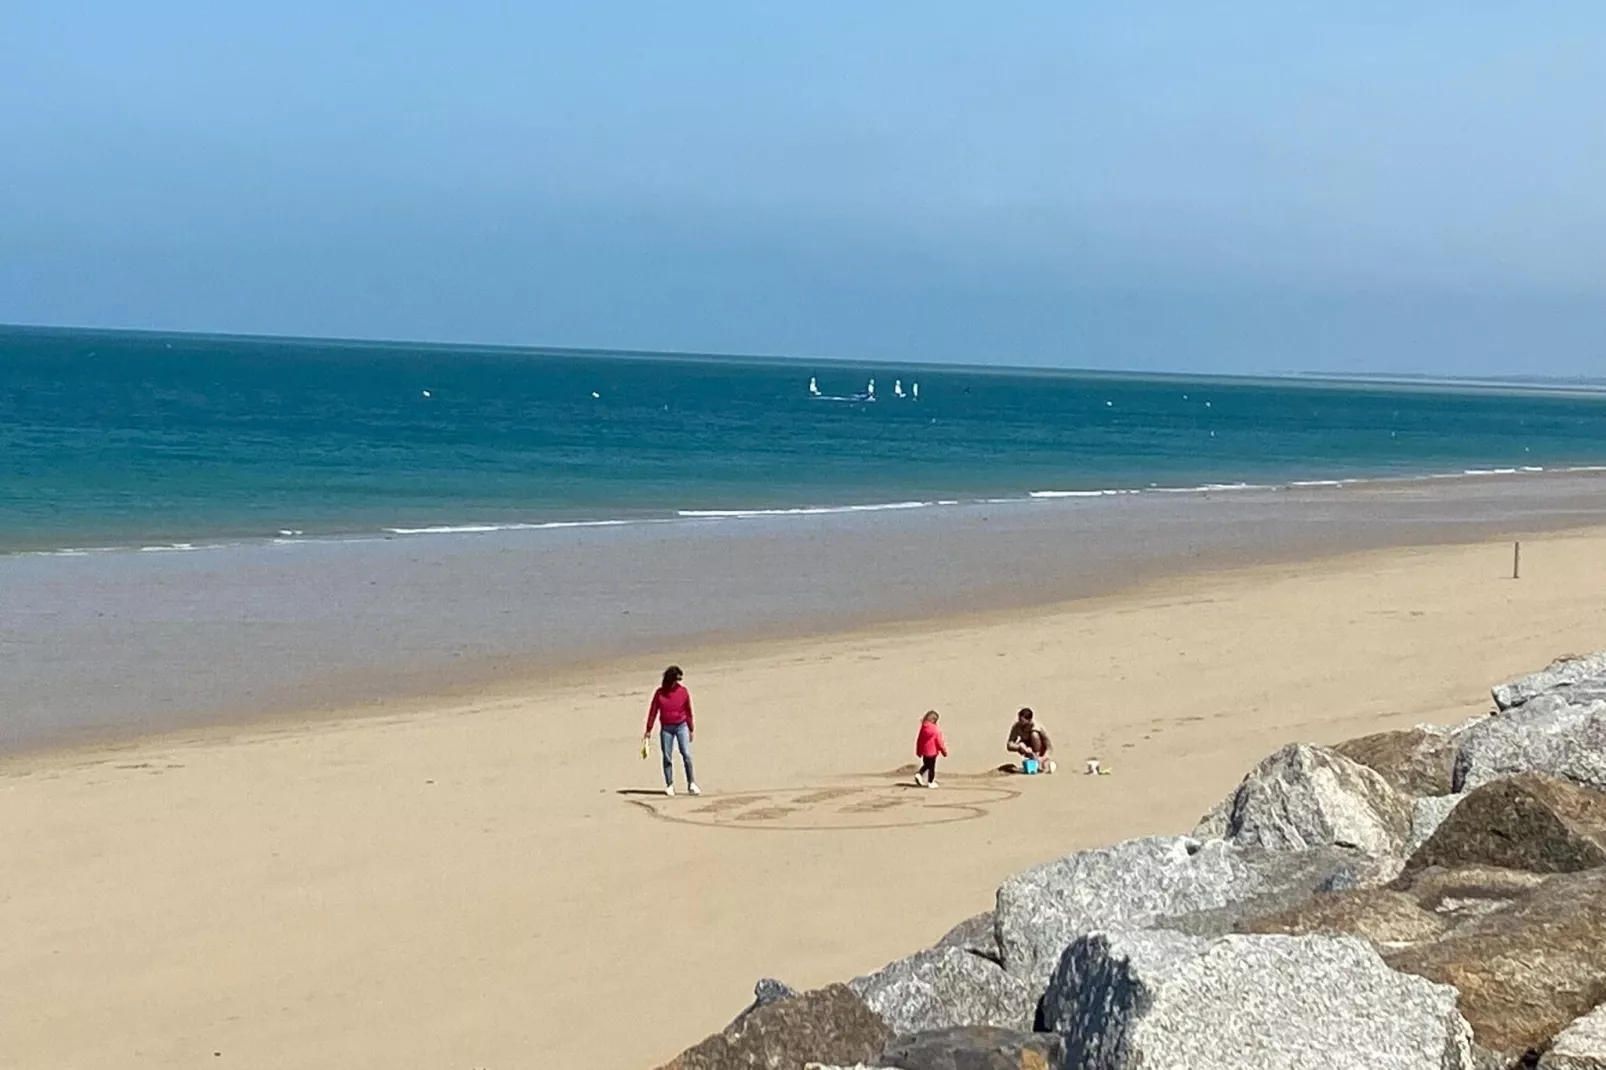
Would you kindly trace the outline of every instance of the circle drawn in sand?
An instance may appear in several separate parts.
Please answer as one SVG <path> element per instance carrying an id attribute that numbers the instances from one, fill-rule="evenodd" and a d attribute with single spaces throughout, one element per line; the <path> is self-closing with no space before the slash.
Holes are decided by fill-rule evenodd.
<path id="1" fill-rule="evenodd" d="M 961 822 L 986 817 L 991 807 L 1019 796 L 1017 791 L 999 787 L 956 784 L 932 791 L 898 783 L 874 785 L 783 789 L 696 798 L 684 797 L 630 800 L 664 821 L 723 828 L 783 831 L 824 831 L 890 829 Z"/>

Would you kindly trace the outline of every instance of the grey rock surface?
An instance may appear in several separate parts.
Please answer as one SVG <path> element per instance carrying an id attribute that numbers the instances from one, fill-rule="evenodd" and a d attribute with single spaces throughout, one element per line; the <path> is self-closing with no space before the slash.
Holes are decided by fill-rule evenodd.
<path id="1" fill-rule="evenodd" d="M 1381 774 L 1328 748 L 1304 744 L 1290 744 L 1262 761 L 1243 781 L 1235 793 L 1224 839 L 1244 845 L 1285 851 L 1336 844 L 1352 846 L 1378 859 L 1402 858 L 1410 834 L 1412 815 L 1411 799 L 1394 788 Z"/>
<path id="2" fill-rule="evenodd" d="M 1270 851 L 1260 848 L 1239 848 L 1239 855 L 1249 872 L 1248 886 L 1236 889 L 1234 900 L 1224 906 L 1156 918 L 1150 926 L 1200 936 L 1222 936 L 1240 930 L 1246 921 L 1295 908 L 1319 893 L 1336 888 L 1367 887 L 1384 882 L 1394 870 L 1379 870 L 1374 860 L 1355 851 L 1334 847 L 1322 847 L 1299 851 Z"/>
<path id="3" fill-rule="evenodd" d="M 1529 771 L 1559 776 L 1598 790 L 1606 790 L 1606 700 L 1573 705 L 1549 694 L 1481 722 L 1463 735 L 1456 759 L 1455 790 L 1465 792 L 1497 779 Z"/>
<path id="4" fill-rule="evenodd" d="M 950 929 L 934 946 L 938 948 L 952 947 L 968 951 L 1001 964 L 1001 954 L 999 950 L 994 912 L 988 911 L 969 918 Z"/>
<path id="5" fill-rule="evenodd" d="M 1080 1070 L 1306 1070 L 1470 1070 L 1475 1065 L 1470 1030 L 1457 1012 L 1455 989 L 1391 971 L 1365 942 L 1344 936 L 1233 936 L 1211 939 L 1154 931 L 1088 935 L 1067 949 L 1044 998 L 1045 1025 L 1065 1037 L 1064 1067 Z"/>
<path id="6" fill-rule="evenodd" d="M 964 1026 L 991 1026 L 1027 1030 L 1032 1027 L 1037 1001 L 1036 992 L 1022 980 L 1007 973 L 995 962 L 956 947 L 930 949 L 894 962 L 876 972 L 850 981 L 848 987 L 885 1021 L 896 1036 Z"/>
<path id="7" fill-rule="evenodd" d="M 1465 795 L 1464 793 L 1418 797 L 1413 804 L 1411 830 L 1406 845 L 1407 856 L 1414 853 L 1434 832 Z"/>
<path id="8" fill-rule="evenodd" d="M 1083 852 L 1013 875 L 999 888 L 995 916 L 1004 969 L 1041 991 L 1069 942 L 1094 930 L 1142 928 L 1159 924 L 1206 933 L 1228 932 L 1245 915 L 1275 911 L 1309 894 L 1341 872 L 1369 862 L 1361 855 L 1332 848 L 1300 852 L 1275 852 L 1189 837 L 1152 837 Z"/>
<path id="9" fill-rule="evenodd" d="M 1606 1005 L 1602 1005 L 1583 1017 L 1578 1019 L 1557 1035 L 1551 1047 L 1538 1061 L 1538 1070 L 1606 1070 Z"/>
<path id="10" fill-rule="evenodd" d="M 1491 693 L 1498 709 L 1505 710 L 1519 706 L 1543 694 L 1569 690 L 1581 684 L 1606 684 L 1606 651 L 1580 656 L 1571 656 L 1558 659 L 1545 669 L 1494 687 Z"/>

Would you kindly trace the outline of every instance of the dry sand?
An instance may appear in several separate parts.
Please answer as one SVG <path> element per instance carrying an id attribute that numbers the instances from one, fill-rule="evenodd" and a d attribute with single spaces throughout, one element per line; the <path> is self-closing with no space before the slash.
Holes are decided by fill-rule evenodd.
<path id="1" fill-rule="evenodd" d="M 1074 849 L 1141 834 L 1183 831 L 1260 757 L 1290 739 L 1328 741 L 1426 720 L 1453 721 L 1487 710 L 1487 685 L 1565 652 L 1606 646 L 1606 531 L 1525 541 L 1523 580 L 1511 581 L 1509 542 L 1375 552 L 1336 560 L 1193 577 L 1054 608 L 679 655 L 698 704 L 701 800 L 626 793 L 659 784 L 658 762 L 636 756 L 646 700 L 660 665 L 638 662 L 434 708 L 398 705 L 353 718 L 194 733 L 108 749 L 13 757 L 0 762 L 0 1067 L 102 1067 L 647 1068 L 724 1024 L 765 973 L 802 986 L 852 976 L 935 940 L 950 924 L 986 907 L 1001 876 Z M 1054 778 L 995 774 L 1014 707 L 1032 704 L 1053 732 L 1063 766 Z M 938 707 L 952 753 L 937 793 L 902 787 L 891 775 L 909 762 L 920 712 Z M 1114 769 L 1108 778 L 1074 775 L 1089 754 Z"/>

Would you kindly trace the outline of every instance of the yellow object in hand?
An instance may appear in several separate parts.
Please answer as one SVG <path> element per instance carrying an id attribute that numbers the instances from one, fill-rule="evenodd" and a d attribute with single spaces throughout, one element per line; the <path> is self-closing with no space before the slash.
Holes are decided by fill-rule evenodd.
<path id="1" fill-rule="evenodd" d="M 644 760 L 649 757 L 650 749 L 649 742 L 644 739 L 641 746 L 641 758 Z"/>

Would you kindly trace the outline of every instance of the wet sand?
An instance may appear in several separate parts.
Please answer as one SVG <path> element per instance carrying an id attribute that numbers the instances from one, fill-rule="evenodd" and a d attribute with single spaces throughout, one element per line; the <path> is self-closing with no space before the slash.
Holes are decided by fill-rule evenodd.
<path id="1" fill-rule="evenodd" d="M 243 730 L 204 728 L 122 745 L 22 754 L 0 761 L 0 852 L 9 860 L 0 917 L 0 1065 L 84 1067 L 651 1066 L 725 1023 L 761 974 L 806 986 L 851 976 L 933 941 L 951 924 L 983 908 L 1006 873 L 1080 847 L 1186 828 L 1260 757 L 1290 739 L 1326 741 L 1426 720 L 1455 721 L 1488 708 L 1487 685 L 1570 651 L 1606 646 L 1606 529 L 1526 539 L 1523 580 L 1511 580 L 1509 541 L 1394 549 L 1161 579 L 1050 608 L 993 611 L 807 637 L 718 644 L 679 653 L 698 703 L 700 799 L 659 797 L 657 761 L 637 757 L 644 708 L 661 659 L 644 656 L 454 700 L 373 703 L 346 716 L 280 721 Z M 1013 708 L 1032 704 L 1052 731 L 1067 770 L 1097 754 L 1112 776 L 1007 777 L 995 773 Z M 951 750 L 937 793 L 902 786 L 919 714 L 938 707 Z"/>
<path id="2" fill-rule="evenodd" d="M 1606 473 L 1577 473 L 1025 502 L 855 514 L 647 524 L 629 527 L 232 546 L 186 552 L 0 557 L 0 753 L 316 711 L 337 712 L 362 704 L 517 691 L 627 656 L 673 654 L 704 644 L 828 635 L 848 628 L 1042 606 L 1126 589 L 1167 576 L 1298 560 L 1380 547 L 1437 543 L 1606 523 Z"/>

